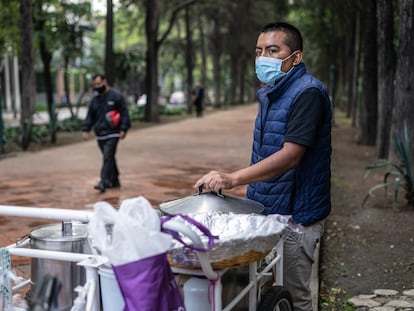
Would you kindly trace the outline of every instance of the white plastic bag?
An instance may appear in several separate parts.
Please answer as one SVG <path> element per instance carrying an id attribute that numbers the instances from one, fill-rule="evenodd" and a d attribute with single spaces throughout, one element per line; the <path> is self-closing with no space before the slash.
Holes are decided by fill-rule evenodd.
<path id="1" fill-rule="evenodd" d="M 97 202 L 94 206 L 94 213 L 88 225 L 88 232 L 91 242 L 91 246 L 101 252 L 101 254 L 107 257 L 112 265 L 120 265 L 166 252 L 169 248 L 172 240 L 171 236 L 160 231 L 161 227 L 159 217 L 157 213 L 148 201 L 144 197 L 140 197 L 124 200 L 118 211 L 106 202 Z"/>

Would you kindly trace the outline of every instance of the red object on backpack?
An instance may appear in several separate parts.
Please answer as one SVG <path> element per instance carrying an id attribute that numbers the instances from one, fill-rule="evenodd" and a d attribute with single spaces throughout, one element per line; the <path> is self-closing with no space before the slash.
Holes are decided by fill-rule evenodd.
<path id="1" fill-rule="evenodd" d="M 106 113 L 106 118 L 110 125 L 114 128 L 118 126 L 120 122 L 120 113 L 116 110 L 112 110 Z"/>

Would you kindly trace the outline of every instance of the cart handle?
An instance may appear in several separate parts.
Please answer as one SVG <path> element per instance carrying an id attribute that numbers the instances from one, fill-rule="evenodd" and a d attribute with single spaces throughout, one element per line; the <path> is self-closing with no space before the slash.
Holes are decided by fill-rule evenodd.
<path id="1" fill-rule="evenodd" d="M 15 216 L 20 216 L 38 218 L 52 219 L 61 220 L 77 220 L 85 222 L 89 221 L 93 215 L 93 212 L 84 211 L 76 210 L 63 209 L 53 208 L 31 207 L 17 206 L 4 205 L 0 205 L 0 215 Z"/>

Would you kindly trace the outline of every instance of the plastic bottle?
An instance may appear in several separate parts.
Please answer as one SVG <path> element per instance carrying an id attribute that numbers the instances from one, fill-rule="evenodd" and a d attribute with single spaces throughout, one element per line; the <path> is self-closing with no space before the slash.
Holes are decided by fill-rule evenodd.
<path id="1" fill-rule="evenodd" d="M 211 311 L 212 307 L 211 303 L 212 299 L 209 299 L 208 294 L 209 296 L 209 285 L 210 281 L 203 277 L 192 276 L 189 280 L 185 282 L 183 287 L 184 295 L 184 302 L 186 311 Z M 210 295 L 214 295 L 214 292 L 212 288 Z"/>

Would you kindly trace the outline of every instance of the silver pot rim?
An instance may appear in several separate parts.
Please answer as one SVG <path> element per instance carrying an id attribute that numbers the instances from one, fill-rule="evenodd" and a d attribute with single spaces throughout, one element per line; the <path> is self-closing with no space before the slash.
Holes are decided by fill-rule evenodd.
<path id="1" fill-rule="evenodd" d="M 38 227 L 32 229 L 29 235 L 30 239 L 41 241 L 54 242 L 71 242 L 83 240 L 87 238 L 87 224 L 79 223 L 72 223 L 72 235 L 64 235 L 62 231 L 62 223 L 56 223 L 54 224 L 49 224 Z"/>
<path id="2" fill-rule="evenodd" d="M 229 195 L 224 195 L 221 191 L 217 192 L 203 192 L 199 188 L 199 192 L 190 196 L 169 201 L 164 202 L 159 205 L 161 212 L 171 215 L 180 214 L 185 214 L 200 213 L 212 211 L 219 212 L 230 212 L 240 214 L 247 214 L 254 213 L 261 214 L 264 210 L 264 206 L 260 203 L 246 198 L 241 198 Z"/>

